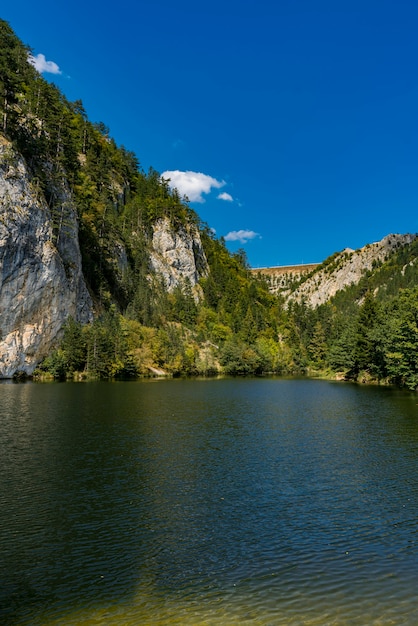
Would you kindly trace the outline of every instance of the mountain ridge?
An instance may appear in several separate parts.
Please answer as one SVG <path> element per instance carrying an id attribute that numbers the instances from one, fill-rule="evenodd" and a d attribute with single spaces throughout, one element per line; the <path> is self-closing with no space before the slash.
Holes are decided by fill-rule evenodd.
<path id="1" fill-rule="evenodd" d="M 278 294 L 287 301 L 300 301 L 304 299 L 309 306 L 316 307 L 327 302 L 340 291 L 351 285 L 358 283 L 364 274 L 378 264 L 382 263 L 386 258 L 400 247 L 409 245 L 417 238 L 416 234 L 392 234 L 387 235 L 379 241 L 367 244 L 356 250 L 348 248 L 332 255 L 319 264 L 307 264 L 257 269 L 252 269 L 253 274 L 262 274 L 268 282 L 271 293 Z"/>

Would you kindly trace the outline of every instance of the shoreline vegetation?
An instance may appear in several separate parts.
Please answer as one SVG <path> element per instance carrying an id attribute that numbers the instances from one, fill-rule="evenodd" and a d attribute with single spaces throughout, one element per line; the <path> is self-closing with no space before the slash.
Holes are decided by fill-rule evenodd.
<path id="1" fill-rule="evenodd" d="M 280 373 L 270 371 L 258 373 L 235 374 L 228 374 L 220 371 L 208 373 L 197 372 L 193 374 L 174 373 L 150 366 L 147 373 L 127 376 L 122 375 L 109 378 L 103 378 L 91 372 L 85 371 L 76 371 L 61 377 L 54 376 L 51 372 L 36 369 L 31 376 L 22 371 L 17 371 L 11 380 L 15 383 L 33 382 L 38 383 L 53 383 L 60 382 L 85 383 L 102 381 L 106 382 L 129 382 L 156 379 L 164 380 L 175 379 L 186 379 L 191 380 L 235 378 L 247 379 L 256 378 L 303 378 L 315 380 L 326 380 L 344 383 L 353 383 L 364 385 L 400 388 L 408 389 L 404 386 L 396 385 L 390 378 L 380 379 L 373 377 L 369 371 L 360 371 L 355 379 L 349 372 L 334 372 L 327 369 L 321 370 L 309 368 L 304 372 L 284 372 Z M 410 388 L 408 390 L 414 392 L 418 391 Z"/>
<path id="2" fill-rule="evenodd" d="M 198 374 L 192 375 L 175 375 L 161 370 L 157 373 L 151 372 L 147 375 L 125 378 L 117 378 L 109 379 L 103 382 L 130 382 L 152 380 L 172 380 L 176 379 L 199 380 L 211 380 L 231 378 L 251 379 L 256 378 L 292 379 L 293 378 L 323 381 L 329 381 L 338 383 L 355 384 L 363 386 L 369 386 L 399 389 L 413 394 L 417 394 L 417 390 L 397 385 L 388 379 L 379 380 L 370 376 L 370 372 L 361 372 L 357 379 L 349 378 L 344 372 L 315 371 L 296 374 L 279 374 L 271 372 L 267 372 L 260 374 L 249 374 L 242 376 L 234 376 L 221 373 L 217 373 L 206 375 Z M 32 382 L 36 384 L 77 383 L 84 383 L 97 382 L 103 379 L 90 375 L 85 372 L 77 372 L 70 377 L 63 379 L 57 379 L 47 373 L 36 373 L 32 376 L 14 377 L 12 382 L 19 383 Z"/>
<path id="3" fill-rule="evenodd" d="M 370 291 L 366 292 L 361 303 L 350 301 L 351 313 L 344 307 L 327 304 L 315 309 L 294 303 L 286 308 L 280 300 L 264 291 L 266 302 L 262 317 L 260 313 L 260 301 L 246 296 L 247 315 L 237 314 L 220 315 L 218 311 L 209 309 L 205 301 L 195 305 L 193 317 L 185 323 L 166 316 L 163 326 L 147 327 L 121 314 L 112 305 L 103 317 L 86 326 L 68 319 L 60 347 L 43 361 L 34 373 L 34 380 L 56 379 L 89 380 L 164 376 L 168 377 L 253 376 L 271 375 L 286 376 L 307 376 L 370 384 L 391 385 L 418 391 L 418 288 L 410 289 L 401 289 L 396 297 L 381 301 Z M 263 287 L 247 278 L 246 288 Z M 261 317 L 257 327 L 254 310 Z"/>

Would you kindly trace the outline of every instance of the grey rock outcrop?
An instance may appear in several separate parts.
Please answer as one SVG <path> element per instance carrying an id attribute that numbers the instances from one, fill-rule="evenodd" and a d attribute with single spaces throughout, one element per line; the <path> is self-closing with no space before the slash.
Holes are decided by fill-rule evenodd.
<path id="1" fill-rule="evenodd" d="M 198 229 L 192 224 L 187 224 L 175 230 L 167 217 L 157 221 L 153 226 L 152 249 L 150 255 L 151 266 L 155 273 L 161 276 L 168 292 L 172 292 L 177 286 L 184 287 L 186 283 L 190 284 L 194 296 L 197 301 L 201 295 L 198 280 L 208 274 L 208 265 Z"/>
<path id="2" fill-rule="evenodd" d="M 9 142 L 0 136 L 0 378 L 9 378 L 18 370 L 31 374 L 36 366 L 53 348 L 61 336 L 63 325 L 70 315 L 82 323 L 92 319 L 92 302 L 83 277 L 78 239 L 78 226 L 76 212 L 69 193 L 64 186 L 56 193 L 54 227 L 51 212 L 45 200 L 31 179 L 24 160 L 16 153 Z"/>
<path id="3" fill-rule="evenodd" d="M 416 236 L 412 234 L 390 234 L 378 242 L 367 245 L 357 250 L 346 249 L 330 258 L 330 262 L 322 264 L 291 293 L 285 291 L 281 293 L 290 300 L 300 301 L 304 299 L 310 306 L 314 308 L 326 302 L 340 290 L 359 281 L 366 271 L 371 270 L 374 264 L 384 261 L 387 256 L 399 247 L 412 243 Z"/>

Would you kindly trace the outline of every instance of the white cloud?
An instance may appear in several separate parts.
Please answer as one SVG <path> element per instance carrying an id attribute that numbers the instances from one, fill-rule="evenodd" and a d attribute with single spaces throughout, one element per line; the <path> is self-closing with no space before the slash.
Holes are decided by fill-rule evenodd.
<path id="1" fill-rule="evenodd" d="M 181 139 L 175 139 L 172 144 L 172 148 L 175 150 L 179 149 L 183 149 L 186 145 L 186 142 Z"/>
<path id="2" fill-rule="evenodd" d="M 217 197 L 217 199 L 224 200 L 224 201 L 233 202 L 233 198 L 230 194 L 226 192 L 221 192 Z"/>
<path id="3" fill-rule="evenodd" d="M 39 73 L 45 73 L 60 74 L 62 73 L 59 67 L 55 62 L 51 61 L 47 61 L 45 55 L 40 53 L 35 56 L 29 54 L 28 57 L 29 62 L 32 64 Z"/>
<path id="4" fill-rule="evenodd" d="M 261 238 L 260 234 L 250 230 L 239 230 L 237 231 L 231 231 L 224 237 L 225 241 L 238 241 L 243 244 L 252 239 L 257 238 Z"/>
<path id="5" fill-rule="evenodd" d="M 206 201 L 201 194 L 209 194 L 212 188 L 218 189 L 226 185 L 225 181 L 219 181 L 211 176 L 198 172 L 173 170 L 175 171 L 166 171 L 162 173 L 161 178 L 169 181 L 169 186 L 173 189 L 175 188 L 179 191 L 180 195 L 186 195 L 191 202 L 198 202 L 202 203 Z"/>

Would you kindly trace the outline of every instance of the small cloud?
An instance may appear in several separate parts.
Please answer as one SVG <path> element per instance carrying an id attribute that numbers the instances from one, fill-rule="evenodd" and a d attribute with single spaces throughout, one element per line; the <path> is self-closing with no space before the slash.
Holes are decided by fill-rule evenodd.
<path id="1" fill-rule="evenodd" d="M 233 202 L 233 198 L 230 194 L 226 192 L 221 192 L 217 197 L 217 199 L 226 201 L 231 202 Z"/>
<path id="2" fill-rule="evenodd" d="M 250 240 L 257 238 L 261 238 L 260 234 L 250 230 L 239 230 L 237 231 L 231 231 L 224 237 L 225 241 L 238 241 L 243 244 Z"/>
<path id="3" fill-rule="evenodd" d="M 181 139 L 175 139 L 172 144 L 172 148 L 175 150 L 179 150 L 184 148 L 186 145 L 185 141 L 184 141 Z"/>
<path id="4" fill-rule="evenodd" d="M 175 171 L 166 171 L 162 173 L 161 178 L 167 180 L 171 189 L 176 188 L 181 195 L 185 195 L 192 202 L 196 202 L 203 203 L 205 200 L 202 195 L 203 193 L 208 194 L 213 188 L 218 189 L 222 187 L 226 184 L 225 181 L 219 181 L 211 176 L 198 172 L 173 170 Z"/>
<path id="5" fill-rule="evenodd" d="M 39 73 L 45 73 L 60 74 L 62 73 L 59 67 L 55 62 L 51 61 L 47 61 L 44 54 L 38 54 L 34 56 L 29 53 L 28 58 L 29 63 L 31 63 Z"/>

